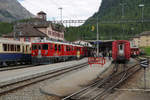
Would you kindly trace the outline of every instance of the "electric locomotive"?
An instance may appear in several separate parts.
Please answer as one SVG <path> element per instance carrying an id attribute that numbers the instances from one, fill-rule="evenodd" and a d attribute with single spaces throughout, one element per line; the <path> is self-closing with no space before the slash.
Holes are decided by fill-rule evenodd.
<path id="1" fill-rule="evenodd" d="M 69 60 L 77 59 L 77 51 L 80 58 L 81 58 L 88 55 L 89 49 L 89 48 L 82 45 L 80 45 L 69 43 L 54 41 L 45 40 L 41 42 L 38 42 L 32 43 L 32 53 L 31 51 L 32 57 L 32 63 L 35 64 L 45 64 L 57 62 Z"/>

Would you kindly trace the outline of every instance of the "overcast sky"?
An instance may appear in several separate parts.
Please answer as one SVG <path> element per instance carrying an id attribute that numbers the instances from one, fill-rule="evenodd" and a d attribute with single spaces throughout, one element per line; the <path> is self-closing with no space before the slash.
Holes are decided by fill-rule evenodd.
<path id="1" fill-rule="evenodd" d="M 37 12 L 42 11 L 46 12 L 47 14 L 48 19 L 51 20 L 60 20 L 60 10 L 57 9 L 60 7 L 64 8 L 63 9 L 63 19 L 68 19 L 68 20 L 72 19 L 77 20 L 84 20 L 91 16 L 96 12 L 98 11 L 101 1 L 102 0 L 18 0 L 24 7 L 32 13 L 36 15 Z"/>

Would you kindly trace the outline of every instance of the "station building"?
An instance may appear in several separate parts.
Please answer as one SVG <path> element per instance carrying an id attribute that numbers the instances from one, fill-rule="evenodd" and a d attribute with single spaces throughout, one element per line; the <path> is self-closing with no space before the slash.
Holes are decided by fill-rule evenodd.
<path id="1" fill-rule="evenodd" d="M 13 39 L 25 42 L 30 42 L 37 41 L 43 39 L 47 39 L 60 41 L 64 41 L 64 33 L 65 29 L 63 25 L 61 24 L 55 24 L 50 21 L 47 21 L 46 18 L 46 13 L 45 13 L 42 11 L 36 14 L 38 15 L 34 18 L 32 18 L 26 21 L 17 23 L 14 26 L 14 31 L 6 35 L 3 35 L 4 38 Z"/>
<path id="2" fill-rule="evenodd" d="M 144 32 L 143 32 L 137 36 L 136 36 L 132 38 L 132 41 L 136 46 L 141 47 L 145 47 L 150 46 L 150 31 L 146 31 Z"/>

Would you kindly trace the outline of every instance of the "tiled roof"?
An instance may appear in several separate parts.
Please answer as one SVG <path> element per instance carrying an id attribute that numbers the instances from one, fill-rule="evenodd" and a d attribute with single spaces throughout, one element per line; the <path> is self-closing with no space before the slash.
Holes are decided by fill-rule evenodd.
<path id="1" fill-rule="evenodd" d="M 23 24 L 25 25 L 20 25 L 16 27 L 16 32 L 15 33 L 13 32 L 9 34 L 2 36 L 5 37 L 15 37 L 13 36 L 20 37 L 48 37 L 48 36 L 35 28 L 31 25 L 29 24 Z"/>
<path id="2" fill-rule="evenodd" d="M 37 13 L 40 14 L 45 14 L 46 16 L 46 13 L 42 11 L 41 11 Z"/>

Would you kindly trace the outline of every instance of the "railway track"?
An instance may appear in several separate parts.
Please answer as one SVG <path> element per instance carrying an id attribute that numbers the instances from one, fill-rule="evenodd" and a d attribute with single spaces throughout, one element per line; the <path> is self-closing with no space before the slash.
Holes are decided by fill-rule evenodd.
<path id="1" fill-rule="evenodd" d="M 76 65 L 70 67 L 66 67 L 62 68 L 47 72 L 47 73 L 36 76 L 33 75 L 33 76 L 27 79 L 18 81 L 13 83 L 5 84 L 4 85 L 0 84 L 0 96 L 4 95 L 12 91 L 14 91 L 20 89 L 29 85 L 31 85 L 45 80 L 61 75 L 66 73 L 69 72 L 82 68 L 87 67 L 88 63 L 86 63 L 88 62 Z"/>
<path id="2" fill-rule="evenodd" d="M 13 70 L 20 69 L 33 67 L 37 67 L 39 65 L 23 65 L 19 66 L 12 66 L 0 68 L 0 72 L 5 71 Z"/>
<path id="3" fill-rule="evenodd" d="M 79 91 L 72 94 L 71 95 L 64 98 L 61 100 L 100 100 L 106 96 L 109 95 L 109 94 L 112 90 L 118 86 L 126 80 L 132 75 L 141 69 L 142 68 L 138 67 L 137 68 L 138 64 L 135 65 L 130 67 L 123 71 L 117 73 L 113 73 L 104 79 L 103 80 L 99 80 L 87 87 L 82 89 L 82 90 Z"/>
<path id="4" fill-rule="evenodd" d="M 28 68 L 40 66 L 41 65 L 36 65 L 29 64 L 25 65 L 16 65 L 4 67 L 0 67 L 0 72 L 5 71 L 13 70 L 20 69 Z"/>

